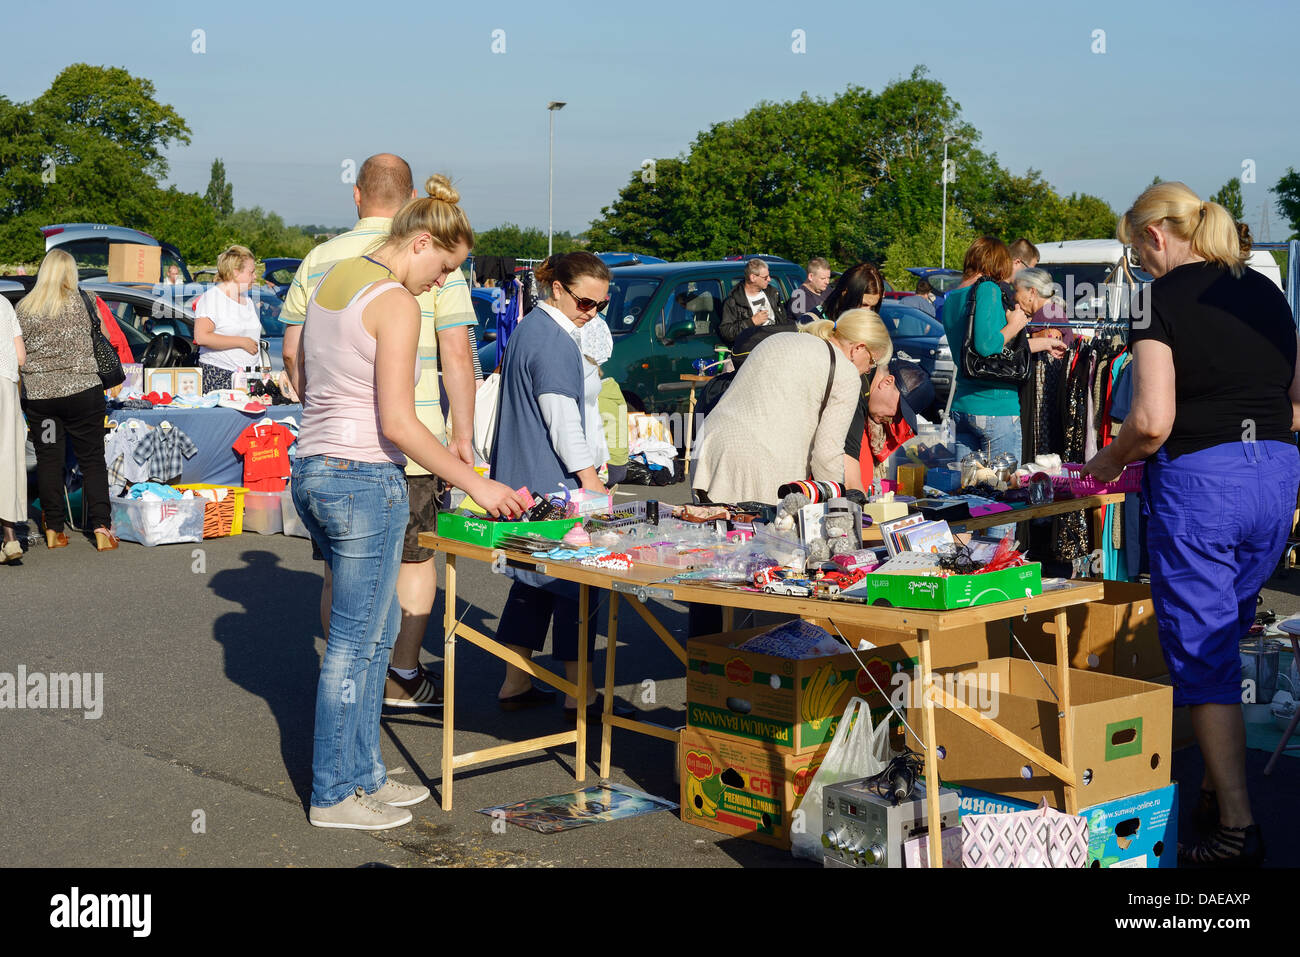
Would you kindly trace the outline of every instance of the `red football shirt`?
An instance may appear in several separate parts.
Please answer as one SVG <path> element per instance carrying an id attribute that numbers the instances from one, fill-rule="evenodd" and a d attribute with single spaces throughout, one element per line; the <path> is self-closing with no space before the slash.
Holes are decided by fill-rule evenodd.
<path id="1" fill-rule="evenodd" d="M 255 491 L 281 491 L 285 489 L 290 472 L 288 449 L 295 440 L 294 434 L 286 426 L 277 423 L 248 426 L 232 445 L 233 450 L 244 457 L 244 486 Z"/>

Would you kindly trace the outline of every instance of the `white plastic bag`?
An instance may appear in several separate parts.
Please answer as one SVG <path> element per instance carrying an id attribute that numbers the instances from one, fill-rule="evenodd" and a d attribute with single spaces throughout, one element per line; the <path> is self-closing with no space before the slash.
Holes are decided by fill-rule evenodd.
<path id="1" fill-rule="evenodd" d="M 884 769 L 889 759 L 887 721 L 874 728 L 869 709 L 863 698 L 854 697 L 849 700 L 837 727 L 833 741 L 795 813 L 802 816 L 802 828 L 792 828 L 792 852 L 794 856 L 822 863 L 824 851 L 821 842 L 823 815 L 822 789 L 827 785 L 877 774 Z"/>
<path id="2" fill-rule="evenodd" d="M 477 387 L 475 399 L 473 444 L 475 452 L 484 462 L 490 462 L 495 436 L 500 389 L 500 373 L 492 372 Z"/>

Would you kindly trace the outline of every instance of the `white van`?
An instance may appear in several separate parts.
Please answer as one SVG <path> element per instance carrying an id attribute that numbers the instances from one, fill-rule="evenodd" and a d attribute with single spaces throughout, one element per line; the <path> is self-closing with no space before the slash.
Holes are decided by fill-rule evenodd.
<path id="1" fill-rule="evenodd" d="M 1036 244 L 1040 254 L 1038 266 L 1051 274 L 1068 306 L 1073 305 L 1072 317 L 1078 319 L 1098 319 L 1119 317 L 1124 314 L 1121 307 L 1137 287 L 1153 278 L 1145 272 L 1128 265 L 1124 245 L 1116 239 L 1091 239 Z M 1283 289 L 1281 270 L 1272 255 L 1265 250 L 1254 250 L 1248 261 L 1249 267 L 1270 279 L 1279 289 Z"/>

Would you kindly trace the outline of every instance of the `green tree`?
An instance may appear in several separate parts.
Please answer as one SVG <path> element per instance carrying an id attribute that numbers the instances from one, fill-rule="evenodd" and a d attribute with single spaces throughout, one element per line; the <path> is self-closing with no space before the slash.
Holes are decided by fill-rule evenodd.
<path id="1" fill-rule="evenodd" d="M 204 198 L 206 202 L 215 212 L 219 216 L 230 216 L 234 210 L 232 184 L 227 182 L 224 162 L 219 158 L 215 158 L 211 166 L 210 179 Z"/>
<path id="2" fill-rule="evenodd" d="M 1224 206 L 1236 221 L 1242 221 L 1244 217 L 1244 207 L 1240 180 L 1234 176 L 1217 192 L 1210 197 L 1211 201 Z"/>
<path id="3" fill-rule="evenodd" d="M 535 227 L 521 227 L 511 223 L 506 224 L 476 233 L 474 251 L 475 255 L 492 255 L 513 257 L 519 259 L 541 259 L 547 255 L 547 236 L 545 231 Z M 563 253 L 583 248 L 583 243 L 566 230 L 552 234 L 552 248 L 555 253 Z"/>
<path id="4" fill-rule="evenodd" d="M 149 219 L 151 234 L 164 238 L 179 249 L 186 262 L 194 265 L 213 263 L 223 248 L 216 214 L 204 198 L 192 193 L 181 192 L 173 187 L 165 191 L 157 190 Z"/>
<path id="5" fill-rule="evenodd" d="M 883 275 L 895 288 L 909 290 L 915 287 L 916 277 L 907 271 L 907 267 L 940 265 L 943 246 L 942 222 L 936 221 L 924 225 L 913 231 L 900 235 L 892 241 L 886 249 L 882 266 Z M 960 269 L 962 256 L 977 235 L 960 209 L 950 204 L 947 219 L 947 266 Z"/>
<path id="6" fill-rule="evenodd" d="M 1291 238 L 1300 238 L 1300 174 L 1293 167 L 1288 167 L 1287 171 L 1269 191 L 1277 196 L 1276 207 L 1281 214 L 1288 220 L 1291 231 Z"/>

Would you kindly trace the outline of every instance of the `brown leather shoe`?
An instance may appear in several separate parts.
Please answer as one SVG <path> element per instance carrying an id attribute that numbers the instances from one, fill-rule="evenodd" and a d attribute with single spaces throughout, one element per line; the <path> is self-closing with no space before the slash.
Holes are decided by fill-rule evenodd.
<path id="1" fill-rule="evenodd" d="M 67 547 L 69 543 L 67 536 L 63 531 L 54 531 L 46 529 L 45 534 L 48 548 L 52 549 L 57 548 Z"/>
<path id="2" fill-rule="evenodd" d="M 105 551 L 117 549 L 120 543 L 119 540 L 111 531 L 103 529 L 95 529 L 96 546 L 98 551 Z"/>

